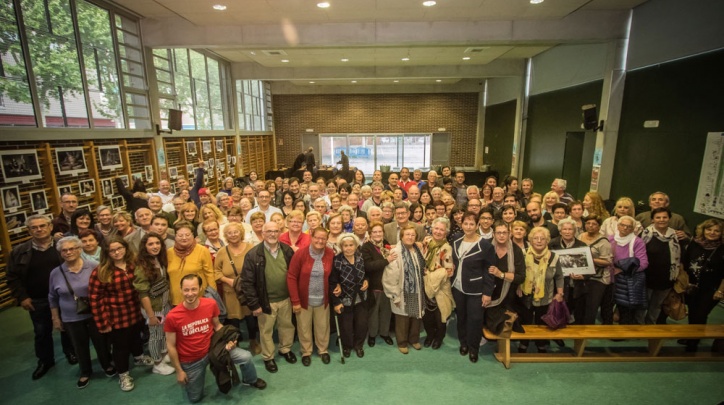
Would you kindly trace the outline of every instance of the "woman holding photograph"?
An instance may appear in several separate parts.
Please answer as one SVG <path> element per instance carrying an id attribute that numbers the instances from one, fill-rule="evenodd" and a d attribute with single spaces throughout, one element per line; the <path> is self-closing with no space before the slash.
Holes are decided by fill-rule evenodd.
<path id="1" fill-rule="evenodd" d="M 566 303 L 576 322 L 581 323 L 585 318 L 586 301 L 587 281 L 590 277 L 577 274 L 571 274 L 564 277 L 564 295 L 567 299 Z M 558 224 L 559 236 L 552 239 L 548 246 L 550 250 L 558 252 L 588 246 L 583 242 L 575 238 L 577 226 L 575 220 L 569 217 L 560 220 Z"/>

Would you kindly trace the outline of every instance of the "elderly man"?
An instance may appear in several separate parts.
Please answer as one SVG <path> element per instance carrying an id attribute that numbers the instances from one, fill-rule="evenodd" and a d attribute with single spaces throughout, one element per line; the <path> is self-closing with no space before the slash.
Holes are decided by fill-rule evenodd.
<path id="1" fill-rule="evenodd" d="M 559 201 L 567 205 L 568 205 L 575 200 L 572 195 L 566 192 L 567 181 L 563 179 L 557 178 L 553 180 L 551 186 L 551 190 L 555 192 L 559 197 Z"/>
<path id="2" fill-rule="evenodd" d="M 350 193 L 348 197 L 347 204 L 352 208 L 353 212 L 351 217 L 354 218 L 360 217 L 366 220 L 367 218 L 367 214 L 359 209 L 359 196 L 354 193 Z"/>
<path id="3" fill-rule="evenodd" d="M 402 227 L 408 224 L 410 214 L 408 205 L 402 202 L 395 204 L 394 209 L 395 221 L 384 225 L 384 234 L 385 238 L 390 244 L 395 245 L 399 242 L 399 232 Z M 421 224 L 414 224 L 417 232 L 417 241 L 422 242 L 425 235 L 424 226 Z"/>
<path id="4" fill-rule="evenodd" d="M 468 202 L 473 199 L 480 199 L 480 195 L 479 188 L 474 185 L 470 185 L 472 186 L 467 187 L 466 191 L 467 197 Z"/>
<path id="5" fill-rule="evenodd" d="M 505 192 L 503 188 L 499 187 L 494 187 L 492 194 L 492 200 L 489 205 L 494 209 L 495 217 L 500 217 L 504 203 Z"/>
<path id="6" fill-rule="evenodd" d="M 153 215 L 162 215 L 167 217 L 169 222 L 171 222 L 174 216 L 167 212 L 163 211 L 163 202 L 161 197 L 157 195 L 152 195 L 148 201 L 148 208 L 152 211 Z"/>
<path id="7" fill-rule="evenodd" d="M 287 271 L 294 252 L 291 247 L 278 242 L 279 232 L 278 225 L 274 222 L 267 222 L 262 229 L 264 241 L 251 249 L 246 255 L 242 269 L 242 289 L 247 299 L 246 303 L 254 316 L 258 317 L 262 355 L 267 371 L 274 373 L 278 371 L 274 356 L 275 345 L 272 336 L 276 325 L 279 339 L 279 354 L 290 364 L 296 363 L 297 359 L 291 348 L 294 341 L 295 328 L 292 322 L 292 308 L 287 285 Z"/>
<path id="8" fill-rule="evenodd" d="M 355 236 L 357 236 L 360 241 L 360 246 L 366 242 L 368 237 L 368 223 L 366 219 L 361 217 L 354 218 L 353 228 L 353 232 Z"/>
<path id="9" fill-rule="evenodd" d="M 27 218 L 25 224 L 32 238 L 14 247 L 9 256 L 7 267 L 7 284 L 12 295 L 22 308 L 28 312 L 33 324 L 35 344 L 35 354 L 38 360 L 36 369 L 32 374 L 32 379 L 36 380 L 44 376 L 55 364 L 53 337 L 53 322 L 48 299 L 49 285 L 49 279 L 51 271 L 63 263 L 63 259 L 53 245 L 51 220 L 42 215 L 33 215 Z M 64 331 L 61 335 L 61 343 L 67 359 L 70 364 L 74 364 L 78 362 L 73 346 L 68 335 Z"/>
<path id="10" fill-rule="evenodd" d="M 150 229 L 154 215 L 150 209 L 146 208 L 139 208 L 135 213 L 135 221 L 138 227 L 131 233 L 123 238 L 129 245 L 130 250 L 136 255 L 138 254 L 141 239 L 150 231 Z"/>
<path id="11" fill-rule="evenodd" d="M 60 200 L 61 204 L 61 211 L 52 221 L 52 236 L 55 241 L 59 240 L 66 233 L 70 231 L 70 223 L 72 214 L 74 213 L 78 206 L 78 199 L 74 194 L 66 193 L 62 195 Z"/>
<path id="12" fill-rule="evenodd" d="M 251 209 L 246 215 L 245 222 L 250 224 L 250 219 L 252 214 L 256 212 L 261 212 L 265 214 L 267 222 L 271 221 L 271 216 L 275 213 L 283 213 L 280 209 L 270 205 L 271 200 L 271 196 L 269 191 L 262 189 L 258 194 L 258 206 Z"/>
<path id="13" fill-rule="evenodd" d="M 677 239 L 680 241 L 687 241 L 691 236 L 691 232 L 686 223 L 683 217 L 679 214 L 672 212 L 669 221 L 669 227 L 676 231 Z M 651 210 L 662 207 L 669 208 L 670 203 L 669 196 L 665 193 L 660 191 L 656 191 L 649 196 L 649 205 Z M 646 211 L 637 215 L 635 219 L 640 222 L 643 227 L 646 228 L 652 223 L 651 215 L 651 211 Z"/>
<path id="14" fill-rule="evenodd" d="M 254 187 L 248 185 L 244 187 L 242 194 L 243 197 L 249 199 L 252 205 L 252 207 L 256 207 L 257 203 L 255 195 Z"/>
<path id="15" fill-rule="evenodd" d="M 419 203 L 420 195 L 421 195 L 419 187 L 416 185 L 414 185 L 409 187 L 408 192 L 407 202 L 410 204 L 417 203 Z"/>
<path id="16" fill-rule="evenodd" d="M 468 200 L 467 207 L 466 207 L 468 211 L 475 213 L 477 215 L 479 215 L 482 208 L 482 203 L 480 199 L 474 198 L 472 198 Z"/>
<path id="17" fill-rule="evenodd" d="M 305 202 L 310 210 L 313 208 L 313 204 L 321 195 L 320 191 L 320 187 L 319 185 L 315 183 L 311 183 L 308 188 L 308 193 L 305 197 L 304 195 Z"/>
<path id="18" fill-rule="evenodd" d="M 169 180 L 161 180 L 159 183 L 159 190 L 157 193 L 151 194 L 160 197 L 162 201 L 162 205 L 164 205 L 172 202 L 174 195 L 171 190 L 171 186 Z"/>
<path id="19" fill-rule="evenodd" d="M 371 197 L 364 202 L 361 208 L 362 211 L 367 212 L 369 211 L 369 208 L 373 206 L 380 207 L 381 203 L 381 194 L 384 188 L 381 182 L 374 181 L 371 185 L 372 192 Z"/>

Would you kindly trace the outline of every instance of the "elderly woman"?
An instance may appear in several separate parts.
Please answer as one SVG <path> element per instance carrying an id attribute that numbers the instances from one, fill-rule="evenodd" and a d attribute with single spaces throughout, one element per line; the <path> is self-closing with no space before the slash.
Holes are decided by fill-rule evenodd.
<path id="1" fill-rule="evenodd" d="M 334 262 L 329 279 L 329 287 L 334 311 L 338 314 L 340 325 L 339 331 L 342 344 L 343 356 L 349 357 L 351 350 L 355 350 L 356 355 L 360 358 L 364 356 L 364 344 L 367 334 L 368 316 L 366 307 L 367 297 L 368 281 L 365 276 L 365 269 L 362 255 L 358 252 L 359 240 L 354 234 L 345 233 L 340 236 L 340 243 L 342 252 L 334 257 Z"/>
<path id="2" fill-rule="evenodd" d="M 354 228 L 354 219 L 353 215 L 354 213 L 352 208 L 348 205 L 342 205 L 338 210 L 342 217 L 343 227 L 343 231 L 346 233 L 352 233 Z"/>
<path id="3" fill-rule="evenodd" d="M 110 208 L 104 205 L 100 205 L 96 210 L 96 215 L 97 221 L 95 225 L 95 230 L 103 237 L 109 236 L 114 229 L 112 221 L 113 216 L 112 212 Z"/>
<path id="4" fill-rule="evenodd" d="M 565 276 L 564 283 L 564 295 L 567 299 L 567 304 L 569 309 L 574 316 L 575 322 L 582 322 L 585 317 L 587 282 L 588 277 L 577 274 L 570 274 Z M 552 251 L 561 251 L 588 246 L 583 242 L 576 238 L 576 222 L 570 218 L 564 218 L 558 222 L 559 235 L 551 240 L 548 247 Z"/>
<path id="5" fill-rule="evenodd" d="M 545 325 L 541 317 L 547 313 L 550 304 L 554 299 L 559 302 L 563 300 L 564 279 L 561 267 L 557 255 L 548 248 L 551 239 L 549 230 L 544 227 L 534 227 L 530 232 L 528 238 L 531 245 L 527 251 L 525 259 L 526 267 L 526 276 L 524 282 L 518 289 L 518 296 L 523 298 L 524 309 L 520 314 L 522 324 Z M 539 353 L 547 353 L 548 340 L 536 340 L 535 343 Z M 523 353 L 527 352 L 529 341 L 522 340 L 519 345 L 518 352 Z"/>
<path id="6" fill-rule="evenodd" d="M 409 353 L 408 344 L 418 351 L 423 347 L 419 344 L 421 320 L 424 313 L 424 283 L 423 279 L 425 267 L 425 260 L 423 254 L 415 243 L 418 237 L 416 228 L 414 224 L 406 224 L 400 230 L 400 241 L 393 250 L 397 258 L 390 262 L 385 268 L 382 281 L 384 292 L 391 302 L 391 310 L 395 315 L 395 328 L 398 350 L 405 355 Z"/>
<path id="7" fill-rule="evenodd" d="M 543 205 L 542 205 L 544 217 L 547 221 L 552 219 L 553 205 L 560 202 L 558 194 L 554 191 L 548 191 L 543 197 Z"/>
<path id="8" fill-rule="evenodd" d="M 528 249 L 529 243 L 526 239 L 529 228 L 528 224 L 522 221 L 516 220 L 510 226 L 510 238 L 513 244 L 517 245 L 524 253 Z"/>
<path id="9" fill-rule="evenodd" d="M 478 235 L 478 218 L 474 213 L 466 212 L 462 219 L 462 230 L 465 235 L 452 243 L 454 269 L 452 291 L 456 306 L 458 335 L 460 343 L 459 351 L 461 355 L 468 355 L 471 362 L 475 363 L 478 359 L 479 342 L 481 341 L 484 318 L 484 308 L 489 305 L 494 287 L 494 278 L 489 272 L 489 268 L 497 262 L 494 249 L 490 242 Z"/>
<path id="10" fill-rule="evenodd" d="M 115 375 L 116 371 L 112 365 L 107 337 L 99 332 L 90 312 L 78 314 L 76 304 L 76 297 L 87 299 L 90 274 L 99 263 L 81 258 L 81 240 L 74 236 L 62 237 L 55 245 L 64 261 L 61 265 L 52 271 L 49 278 L 49 292 L 48 296 L 54 329 L 68 332 L 80 367 L 80 377 L 76 384 L 79 389 L 85 388 L 90 382 L 92 370 L 89 342 L 92 341 L 100 364 L 108 377 Z"/>
<path id="11" fill-rule="evenodd" d="M 648 266 L 648 259 L 644 241 L 634 234 L 634 229 L 636 222 L 633 217 L 625 215 L 618 218 L 616 231 L 614 235 L 608 237 L 612 247 L 613 257 L 615 290 L 614 294 L 619 312 L 619 324 L 643 324 L 644 320 L 646 299 L 645 294 L 645 282 L 641 282 L 641 278 L 645 277 L 644 272 Z"/>
<path id="12" fill-rule="evenodd" d="M 81 231 L 80 231 L 78 236 L 80 240 L 82 245 L 81 258 L 84 260 L 89 260 L 98 263 L 100 262 L 100 256 L 101 250 L 99 237 L 97 231 L 90 229 L 86 229 Z"/>
<path id="13" fill-rule="evenodd" d="M 220 230 L 228 223 L 228 219 L 224 215 L 218 207 L 210 203 L 202 206 L 199 210 L 196 220 L 198 224 L 196 234 L 199 237 L 200 241 L 204 241 L 206 239 L 206 235 L 203 228 L 205 221 L 209 220 L 213 220 L 217 222 L 218 227 Z"/>
<path id="14" fill-rule="evenodd" d="M 382 221 L 384 224 L 391 223 L 393 219 L 394 215 L 394 204 L 390 202 L 383 202 L 380 207 L 382 211 Z"/>
<path id="15" fill-rule="evenodd" d="M 454 307 L 454 302 L 452 294 L 450 279 L 453 273 L 452 248 L 446 238 L 449 229 L 449 221 L 446 217 L 433 219 L 431 229 L 431 236 L 427 236 L 423 242 L 423 253 L 426 261 L 424 279 L 426 309 L 422 319 L 426 334 L 424 342 L 425 347 L 431 347 L 436 350 L 440 348 L 446 334 L 447 321 Z"/>
<path id="16" fill-rule="evenodd" d="M 241 224 L 232 222 L 227 225 L 223 231 L 227 245 L 217 253 L 214 263 L 214 278 L 221 283 L 223 290 L 222 296 L 227 310 L 227 317 L 224 323 L 232 325 L 240 329 L 240 320 L 245 319 L 250 341 L 249 351 L 257 355 L 261 350 L 258 340 L 258 324 L 256 318 L 252 316 L 250 309 L 240 302 L 233 287 L 236 279 L 241 276 L 241 268 L 247 253 L 254 245 L 245 241 L 245 232 Z"/>
<path id="17" fill-rule="evenodd" d="M 576 227 L 576 236 L 580 235 L 584 230 L 584 225 L 582 219 L 584 212 L 584 208 L 582 202 L 576 200 L 572 202 L 568 205 L 569 213 L 569 218 L 575 221 Z"/>
<path id="18" fill-rule="evenodd" d="M 327 246 L 331 248 L 335 255 L 341 253 L 341 249 L 339 245 L 339 237 L 343 232 L 343 220 L 341 214 L 337 213 L 331 213 L 327 221 L 327 229 L 329 233 L 327 241 Z"/>
<path id="19" fill-rule="evenodd" d="M 210 287 L 216 290 L 216 283 L 214 278 L 212 258 L 208 249 L 197 243 L 193 233 L 195 227 L 191 224 L 187 222 L 179 222 L 174 226 L 175 234 L 175 246 L 167 251 L 168 261 L 168 272 L 169 282 L 171 286 L 179 286 L 182 278 L 188 274 L 197 274 L 202 278 L 204 285 L 201 289 Z M 170 304 L 175 306 L 181 303 L 184 299 L 179 288 L 170 288 Z"/>
<path id="20" fill-rule="evenodd" d="M 114 232 L 111 232 L 111 236 L 116 235 L 123 238 L 131 234 L 136 228 L 133 224 L 132 216 L 128 212 L 120 211 L 113 215 L 112 221 L 113 221 Z"/>
<path id="21" fill-rule="evenodd" d="M 585 315 L 582 324 L 588 325 L 592 325 L 596 323 L 596 316 L 600 308 L 601 317 L 603 325 L 609 325 L 613 324 L 613 295 L 612 272 L 612 258 L 611 245 L 608 239 L 600 233 L 601 219 L 595 215 L 591 215 L 583 219 L 586 232 L 582 233 L 577 237 L 591 249 L 595 270 L 595 274 L 591 276 L 587 284 L 586 305 Z"/>
<path id="22" fill-rule="evenodd" d="M 164 375 L 170 375 L 176 370 L 163 361 L 167 353 L 165 334 L 163 328 L 163 321 L 171 308 L 168 301 L 170 286 L 166 274 L 167 264 L 167 253 L 162 237 L 156 233 L 150 232 L 143 236 L 140 242 L 139 251 L 134 272 L 133 284 L 139 295 L 142 308 L 142 314 L 146 320 L 149 330 L 148 350 L 154 362 L 153 373 Z"/>
<path id="23" fill-rule="evenodd" d="M 251 225 L 244 222 L 244 218 L 242 215 L 242 210 L 238 207 L 232 207 L 229 211 L 227 215 L 227 220 L 231 223 L 233 222 L 241 225 L 243 230 L 245 234 L 245 239 L 248 239 L 253 231 Z M 221 238 L 225 240 L 225 232 L 224 234 L 225 227 L 221 227 Z"/>
<path id="24" fill-rule="evenodd" d="M 641 237 L 645 244 L 649 265 L 646 270 L 646 294 L 648 306 L 645 318 L 645 324 L 666 324 L 666 317 L 660 318 L 661 310 L 661 305 L 673 286 L 681 266 L 681 248 L 675 230 L 669 227 L 669 221 L 671 217 L 671 211 L 666 207 L 658 207 L 651 211 L 652 224 L 644 230 Z"/>
<path id="25" fill-rule="evenodd" d="M 293 210 L 286 218 L 287 228 L 287 232 L 282 233 L 279 237 L 279 242 L 289 245 L 295 252 L 308 246 L 311 242 L 310 234 L 302 232 L 302 230 L 304 223 L 304 213 L 298 210 Z"/>
<path id="26" fill-rule="evenodd" d="M 516 293 L 518 286 L 524 282 L 526 274 L 525 255 L 522 249 L 511 241 L 509 227 L 503 221 L 497 221 L 493 226 L 494 231 L 493 246 L 495 250 L 496 263 L 490 266 L 488 272 L 494 277 L 495 286 L 491 297 L 491 301 L 486 310 L 486 328 L 505 321 L 505 311 L 510 310 L 516 311 L 517 300 Z"/>
<path id="27" fill-rule="evenodd" d="M 248 233 L 249 237 L 248 241 L 254 246 L 260 243 L 264 240 L 262 230 L 263 232 L 263 227 L 266 221 L 266 215 L 262 212 L 254 212 L 250 217 L 250 221 L 252 229 L 252 233 Z"/>
<path id="28" fill-rule="evenodd" d="M 314 209 L 306 214 L 306 222 L 305 226 L 307 227 L 307 231 L 304 232 L 311 237 L 311 234 L 314 229 L 320 226 L 323 226 L 322 221 L 322 215 Z"/>
<path id="29" fill-rule="evenodd" d="M 210 253 L 212 258 L 212 262 L 214 261 L 217 255 L 218 251 L 222 249 L 226 244 L 221 238 L 220 228 L 219 224 L 216 219 L 211 218 L 206 220 L 201 224 L 201 228 L 205 235 L 205 240 L 203 245 L 208 249 Z"/>
<path id="30" fill-rule="evenodd" d="M 693 288 L 689 292 L 687 298 L 689 324 L 706 324 L 709 314 L 719 301 L 724 300 L 724 247 L 722 247 L 722 234 L 724 227 L 722 221 L 715 219 L 708 219 L 697 226 L 695 238 L 689 244 L 684 254 L 683 262 Z M 699 340 L 687 340 L 687 351 L 693 352 L 697 350 Z"/>
<path id="31" fill-rule="evenodd" d="M 330 275 L 333 266 L 334 254 L 331 248 L 327 247 L 327 231 L 323 228 L 319 227 L 313 230 L 312 239 L 310 245 L 297 251 L 292 258 L 287 273 L 287 285 L 293 312 L 296 314 L 297 329 L 302 355 L 302 362 L 304 366 L 310 366 L 313 349 L 312 333 L 314 330 L 314 342 L 323 363 L 328 364 L 330 360 L 328 351 L 330 328 L 329 324 L 330 318 L 329 307 Z"/>
<path id="32" fill-rule="evenodd" d="M 135 275 L 134 259 L 133 254 L 126 241 L 116 236 L 104 241 L 101 263 L 92 272 L 89 279 L 88 296 L 94 320 L 99 332 L 107 335 L 112 348 L 112 357 L 119 376 L 120 390 L 125 391 L 131 391 L 135 387 L 133 379 L 129 373 L 129 355 L 133 355 L 135 365 L 153 366 L 154 360 L 143 354 L 143 343 L 141 339 L 141 333 L 143 319 L 140 310 L 140 302 L 137 290 L 133 286 Z"/>
<path id="33" fill-rule="evenodd" d="M 382 281 L 383 273 L 386 266 L 397 258 L 397 253 L 390 253 L 390 246 L 384 239 L 384 225 L 378 221 L 370 222 L 369 239 L 361 246 L 360 250 L 365 267 L 365 271 L 371 293 L 368 297 L 369 306 L 368 315 L 368 345 L 373 348 L 377 334 L 389 345 L 393 345 L 393 340 L 389 337 L 391 314 L 390 300 L 384 293 Z"/>
<path id="34" fill-rule="evenodd" d="M 621 217 L 626 216 L 635 217 L 635 210 L 633 201 L 628 197 L 622 197 L 617 200 L 614 210 L 614 215 L 609 217 L 604 220 L 601 226 L 601 231 L 605 236 L 610 237 L 616 233 L 618 228 L 618 222 Z M 640 222 L 634 220 L 634 227 L 633 231 L 636 235 L 640 234 L 643 228 Z"/>

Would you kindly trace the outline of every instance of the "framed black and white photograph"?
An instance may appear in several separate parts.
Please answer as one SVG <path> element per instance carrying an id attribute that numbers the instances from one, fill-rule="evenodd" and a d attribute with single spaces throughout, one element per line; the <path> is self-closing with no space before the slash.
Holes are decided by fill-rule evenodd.
<path id="1" fill-rule="evenodd" d="M 119 195 L 120 196 L 113 196 L 111 199 L 111 207 L 113 211 L 118 211 L 123 209 L 124 207 L 124 201 L 123 197 Z"/>
<path id="2" fill-rule="evenodd" d="M 176 179 L 178 176 L 178 168 L 176 167 L 170 167 L 169 170 L 169 177 L 172 179 Z"/>
<path id="3" fill-rule="evenodd" d="M 224 141 L 222 140 L 216 140 L 215 143 L 216 148 L 217 152 L 223 152 L 224 148 Z"/>
<path id="4" fill-rule="evenodd" d="M 564 276 L 569 276 L 570 274 L 585 275 L 590 275 L 595 274 L 595 269 L 590 247 L 582 247 L 580 248 L 576 248 L 556 251 L 562 270 Z"/>
<path id="5" fill-rule="evenodd" d="M 27 214 L 23 211 L 15 213 L 5 215 L 6 222 L 7 226 L 7 233 L 17 233 L 21 231 L 26 228 L 25 223 L 27 218 Z"/>
<path id="6" fill-rule="evenodd" d="M 153 166 L 151 165 L 146 165 L 144 168 L 146 181 L 148 182 L 152 182 L 154 177 L 153 168 Z"/>
<path id="7" fill-rule="evenodd" d="M 90 204 L 84 204 L 86 205 L 78 206 L 76 210 L 76 211 L 81 210 L 86 210 L 92 213 L 91 206 Z"/>
<path id="8" fill-rule="evenodd" d="M 197 147 L 196 142 L 192 141 L 188 141 L 190 142 L 186 142 L 187 153 L 190 155 L 197 155 Z"/>
<path id="9" fill-rule="evenodd" d="M 231 164 L 234 166 L 235 166 L 237 161 L 236 156 L 232 156 L 231 160 Z"/>
<path id="10" fill-rule="evenodd" d="M 66 185 L 68 186 L 62 186 L 58 188 L 59 194 L 59 200 L 65 194 L 72 194 L 72 186 L 70 185 Z"/>
<path id="11" fill-rule="evenodd" d="M 0 159 L 4 181 L 5 183 L 18 182 L 27 182 L 42 178 L 37 153 L 34 149 L 26 149 L 24 150 L 8 150 L 0 151 Z"/>
<path id="12" fill-rule="evenodd" d="M 175 195 L 177 192 L 177 185 L 176 183 L 172 183 L 171 186 L 171 193 Z"/>
<path id="13" fill-rule="evenodd" d="M 217 163 L 218 170 L 223 173 L 226 169 L 226 165 L 225 162 L 221 161 Z"/>
<path id="14" fill-rule="evenodd" d="M 75 175 L 88 172 L 84 154 L 83 147 L 66 147 L 55 149 L 56 158 L 58 169 L 60 175 Z"/>
<path id="15" fill-rule="evenodd" d="M 86 180 L 78 181 L 79 193 L 84 195 L 89 194 L 95 193 L 96 190 L 95 185 L 95 181 L 92 179 L 88 179 Z"/>
<path id="16" fill-rule="evenodd" d="M 98 150 L 100 158 L 101 168 L 103 170 L 114 170 L 123 168 L 121 157 L 120 148 L 119 146 L 99 146 Z"/>
<path id="17" fill-rule="evenodd" d="M 142 172 L 137 172 L 139 173 L 134 173 L 133 172 L 131 181 L 135 184 L 136 180 L 138 180 L 140 179 L 143 183 L 144 179 L 144 173 Z"/>
<path id="18" fill-rule="evenodd" d="M 130 186 L 128 175 L 121 175 L 117 177 L 120 178 L 125 188 L 129 188 Z"/>
<path id="19" fill-rule="evenodd" d="M 215 165 L 215 160 L 214 158 L 210 158 L 207 163 L 207 165 L 209 168 L 213 168 Z"/>
<path id="20" fill-rule="evenodd" d="M 101 179 L 101 187 L 103 195 L 103 197 L 111 197 L 113 194 L 113 182 L 111 178 L 106 178 L 108 179 Z"/>
<path id="21" fill-rule="evenodd" d="M 8 212 L 13 212 L 21 207 L 20 192 L 18 186 L 8 186 L 0 189 L 0 194 L 2 195 L 2 199 L 4 211 Z"/>
<path id="22" fill-rule="evenodd" d="M 193 164 L 187 164 L 186 166 L 186 170 L 189 175 L 193 175 L 194 173 L 194 168 Z"/>
<path id="23" fill-rule="evenodd" d="M 211 141 L 202 141 L 202 148 L 203 154 L 207 154 L 211 153 L 212 150 Z"/>
<path id="24" fill-rule="evenodd" d="M 37 212 L 43 212 L 48 209 L 47 195 L 43 189 L 39 191 L 34 191 L 30 193 L 30 198 L 32 206 L 32 211 Z"/>

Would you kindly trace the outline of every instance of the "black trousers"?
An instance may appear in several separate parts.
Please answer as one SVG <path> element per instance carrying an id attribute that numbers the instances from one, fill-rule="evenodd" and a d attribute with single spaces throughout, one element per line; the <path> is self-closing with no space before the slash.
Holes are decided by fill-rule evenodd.
<path id="1" fill-rule="evenodd" d="M 484 309 L 482 306 L 482 295 L 467 295 L 453 288 L 453 296 L 456 306 L 458 338 L 461 346 L 467 346 L 469 349 L 469 353 L 477 354 L 482 336 L 482 330 L 484 322 Z"/>
<path id="2" fill-rule="evenodd" d="M 122 374 L 128 371 L 130 366 L 129 361 L 129 355 L 138 356 L 143 355 L 143 345 L 140 334 L 143 324 L 144 323 L 140 322 L 127 328 L 113 329 L 109 334 L 109 340 L 112 346 L 112 357 L 116 367 L 118 374 Z"/>
<path id="3" fill-rule="evenodd" d="M 440 310 L 436 307 L 435 309 L 431 311 L 427 308 L 422 320 L 428 339 L 432 339 L 434 341 L 442 342 L 446 334 L 446 324 L 442 322 Z"/>
<path id="4" fill-rule="evenodd" d="M 111 362 L 110 347 L 108 343 L 108 336 L 99 332 L 92 317 L 81 321 L 64 323 L 64 328 L 68 333 L 73 344 L 79 364 L 81 377 L 90 377 L 92 373 L 91 357 L 89 343 L 92 342 L 96 352 L 98 360 L 103 370 L 107 370 L 111 368 Z"/>
<path id="5" fill-rule="evenodd" d="M 545 323 L 542 319 L 542 316 L 546 314 L 548 310 L 549 305 L 542 306 L 532 306 L 528 308 L 520 314 L 522 319 L 521 321 L 522 325 L 545 325 Z M 545 349 L 549 344 L 549 340 L 535 340 L 536 347 L 540 349 Z M 520 345 L 526 348 L 531 340 L 521 340 Z"/>
<path id="6" fill-rule="evenodd" d="M 50 365 L 55 364 L 53 338 L 53 328 L 51 311 L 47 299 L 33 299 L 32 303 L 35 310 L 29 312 L 30 317 L 33 324 L 34 332 L 34 343 L 35 353 L 39 362 Z M 61 342 L 64 354 L 73 354 L 74 350 L 73 345 L 67 332 L 61 332 Z"/>
<path id="7" fill-rule="evenodd" d="M 585 313 L 582 324 L 589 325 L 594 325 L 596 322 L 596 317 L 599 307 L 603 325 L 613 325 L 613 313 L 614 301 L 613 290 L 614 292 L 613 284 L 606 285 L 602 283 L 594 281 L 589 281 L 588 286 L 588 293 L 586 294 Z M 580 322 L 576 314 L 576 323 Z"/>
<path id="8" fill-rule="evenodd" d="M 365 301 L 352 306 L 344 306 L 342 313 L 338 315 L 339 319 L 341 340 L 344 349 L 358 349 L 363 347 L 368 329 L 368 314 Z"/>
<path id="9" fill-rule="evenodd" d="M 718 302 L 713 299 L 713 297 L 715 290 L 708 289 L 704 290 L 697 290 L 695 293 L 687 295 L 688 314 L 689 324 L 706 324 L 708 319 L 708 315 L 716 306 Z M 688 345 L 695 347 L 699 344 L 699 339 L 693 339 L 688 341 Z"/>

